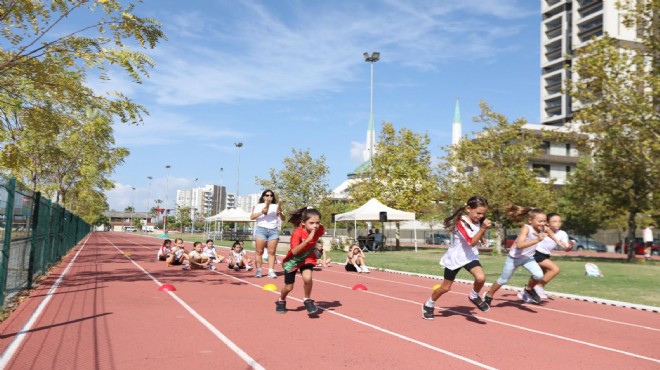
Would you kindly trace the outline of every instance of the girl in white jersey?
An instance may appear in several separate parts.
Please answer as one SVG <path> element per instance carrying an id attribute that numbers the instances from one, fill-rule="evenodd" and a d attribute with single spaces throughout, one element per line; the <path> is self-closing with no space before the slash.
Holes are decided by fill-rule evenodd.
<path id="1" fill-rule="evenodd" d="M 551 252 L 555 247 L 560 246 L 563 250 L 567 251 L 572 249 L 567 233 L 560 229 L 562 224 L 562 220 L 559 214 L 550 212 L 547 216 L 549 230 L 554 234 L 559 243 L 555 242 L 552 238 L 548 237 L 544 238 L 537 246 L 534 258 L 544 272 L 543 281 L 537 282 L 531 278 L 528 284 L 529 287 L 534 287 L 534 289 L 541 299 L 546 299 L 548 298 L 545 292 L 544 287 L 555 277 L 559 274 L 560 270 L 559 266 L 554 263 L 550 258 Z"/>
<path id="2" fill-rule="evenodd" d="M 459 269 L 464 268 L 474 276 L 474 283 L 472 292 L 468 295 L 468 299 L 482 311 L 488 311 L 490 306 L 479 297 L 479 293 L 485 282 L 485 274 L 479 262 L 477 245 L 482 241 L 485 232 L 491 225 L 491 221 L 485 218 L 488 205 L 487 200 L 479 196 L 473 196 L 464 205 L 460 207 L 449 217 L 444 220 L 445 228 L 454 232 L 451 245 L 442 258 L 442 263 L 445 267 L 444 272 L 444 278 L 440 287 L 434 291 L 429 299 L 422 307 L 423 319 L 434 320 L 434 304 L 442 295 L 450 291 Z"/>
<path id="3" fill-rule="evenodd" d="M 508 216 L 512 219 L 517 221 L 526 216 L 528 223 L 523 225 L 514 244 L 510 250 L 509 255 L 505 261 L 502 273 L 499 279 L 493 283 L 489 291 L 484 294 L 484 301 L 490 305 L 495 294 L 502 286 L 508 282 L 517 268 L 522 266 L 530 272 L 534 281 L 540 281 L 543 277 L 543 271 L 534 258 L 537 245 L 547 236 L 558 242 L 552 232 L 546 228 L 547 216 L 540 208 L 529 207 L 511 206 L 508 210 Z M 525 302 L 541 303 L 541 299 L 532 287 L 525 286 L 522 298 Z"/>

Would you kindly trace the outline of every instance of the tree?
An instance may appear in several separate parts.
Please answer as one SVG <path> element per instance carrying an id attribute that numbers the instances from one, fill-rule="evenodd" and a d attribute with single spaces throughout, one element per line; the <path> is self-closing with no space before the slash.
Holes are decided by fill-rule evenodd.
<path id="1" fill-rule="evenodd" d="M 480 132 L 472 139 L 465 138 L 456 145 L 445 148 L 447 155 L 442 158 L 438 168 L 444 208 L 444 214 L 449 215 L 472 196 L 477 195 L 487 198 L 489 205 L 487 217 L 495 222 L 498 230 L 497 243 L 513 223 L 505 217 L 507 207 L 514 204 L 524 206 L 533 206 L 545 209 L 555 209 L 555 193 L 552 189 L 552 178 L 546 185 L 538 180 L 539 173 L 530 168 L 530 160 L 539 155 L 543 138 L 523 129 L 526 119 L 518 119 L 511 123 L 504 115 L 495 112 L 484 102 L 480 102 L 481 114 L 474 120 L 485 125 L 484 130 Z M 495 248 L 495 252 L 499 253 L 499 248 Z"/>
<path id="2" fill-rule="evenodd" d="M 126 208 L 125 206 L 124 212 L 127 213 L 132 213 L 134 212 L 134 208 L 131 206 L 127 206 Z"/>
<path id="3" fill-rule="evenodd" d="M 591 162 L 578 167 L 573 181 L 575 186 L 584 188 L 586 193 L 601 199 L 607 210 L 614 212 L 625 212 L 628 216 L 628 241 L 632 242 L 637 228 L 636 215 L 641 212 L 657 210 L 660 204 L 657 192 L 660 175 L 660 34 L 657 22 L 660 11 L 660 0 L 634 1 L 627 0 L 616 3 L 624 16 L 624 24 L 636 32 L 642 44 L 620 41 L 605 35 L 588 43 L 576 51 L 578 55 L 573 64 L 574 75 L 579 77 L 568 82 L 567 91 L 574 100 L 574 119 L 580 130 L 589 134 L 585 150 L 592 155 Z M 634 248 L 629 248 L 628 261 L 634 260 Z"/>
<path id="4" fill-rule="evenodd" d="M 274 169 L 269 170 L 270 179 L 255 178 L 255 183 L 264 189 L 270 189 L 274 191 L 285 212 L 300 208 L 305 206 L 318 207 L 321 203 L 330 193 L 327 176 L 329 171 L 326 161 L 325 156 L 321 156 L 317 159 L 313 158 L 308 150 L 297 150 L 292 147 L 292 156 L 284 158 L 283 162 L 284 168 L 278 171 Z"/>
<path id="5" fill-rule="evenodd" d="M 392 123 L 385 122 L 382 128 L 371 165 L 365 168 L 363 172 L 359 173 L 359 180 L 352 184 L 349 189 L 350 197 L 357 205 L 361 205 L 372 198 L 376 198 L 384 204 L 390 207 L 418 214 L 427 207 L 436 198 L 438 191 L 437 180 L 431 171 L 431 156 L 428 148 L 430 141 L 427 134 L 416 133 L 406 128 L 401 128 L 397 133 Z M 399 229 L 397 223 L 397 232 L 396 245 L 399 246 Z"/>

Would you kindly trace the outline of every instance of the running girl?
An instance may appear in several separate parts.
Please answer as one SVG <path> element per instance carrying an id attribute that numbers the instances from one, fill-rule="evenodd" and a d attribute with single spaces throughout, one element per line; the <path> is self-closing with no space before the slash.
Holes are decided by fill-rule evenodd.
<path id="1" fill-rule="evenodd" d="M 495 293 L 505 284 L 509 281 L 515 271 L 518 267 L 522 266 L 530 272 L 533 284 L 543 279 L 543 271 L 534 258 L 537 246 L 547 235 L 558 244 L 559 244 L 553 233 L 546 226 L 547 218 L 545 212 L 539 208 L 514 206 L 508 208 L 507 217 L 519 222 L 522 218 L 527 217 L 527 223 L 522 226 L 505 262 L 500 278 L 493 283 L 489 291 L 484 294 L 483 300 L 490 305 Z M 524 286 L 524 291 L 521 297 L 525 302 L 541 303 L 541 299 L 533 288 L 533 285 Z"/>
<path id="2" fill-rule="evenodd" d="M 479 297 L 479 293 L 485 282 L 485 274 L 479 261 L 477 245 L 481 242 L 485 232 L 491 225 L 491 221 L 485 218 L 485 214 L 488 208 L 487 200 L 479 196 L 473 196 L 462 206 L 456 209 L 453 214 L 444 220 L 445 229 L 452 230 L 452 240 L 449 248 L 442 258 L 441 262 L 445 266 L 444 273 L 444 278 L 440 287 L 434 291 L 429 299 L 423 306 L 423 319 L 434 320 L 434 304 L 442 295 L 450 291 L 453 283 L 460 269 L 464 268 L 471 273 L 474 278 L 473 289 L 467 297 L 480 310 L 485 312 L 490 309 L 489 305 Z"/>
<path id="3" fill-rule="evenodd" d="M 304 286 L 304 299 L 303 301 L 309 315 L 315 314 L 318 309 L 312 299 L 310 298 L 313 284 L 312 276 L 313 268 L 316 266 L 317 258 L 314 252 L 316 243 L 321 236 L 325 233 L 325 228 L 320 224 L 321 215 L 318 210 L 311 208 L 302 208 L 293 212 L 289 220 L 296 228 L 292 234 L 290 241 L 290 249 L 282 262 L 283 267 L 285 272 L 284 279 L 285 284 L 281 291 L 281 295 L 276 304 L 276 312 L 282 314 L 287 312 L 286 305 L 286 297 L 293 289 L 297 270 L 301 273 Z"/>
<path id="4" fill-rule="evenodd" d="M 541 299 L 549 299 L 546 294 L 544 288 L 551 280 L 559 274 L 560 268 L 550 259 L 552 250 L 559 246 L 566 251 L 573 249 L 569 243 L 569 239 L 567 233 L 560 229 L 562 224 L 562 220 L 559 214 L 550 212 L 547 216 L 548 226 L 549 230 L 554 233 L 555 237 L 561 242 L 557 244 L 551 237 L 545 237 L 537 246 L 534 258 L 541 268 L 544 274 L 543 279 L 534 286 L 535 281 L 531 277 L 528 286 L 532 286 Z"/>

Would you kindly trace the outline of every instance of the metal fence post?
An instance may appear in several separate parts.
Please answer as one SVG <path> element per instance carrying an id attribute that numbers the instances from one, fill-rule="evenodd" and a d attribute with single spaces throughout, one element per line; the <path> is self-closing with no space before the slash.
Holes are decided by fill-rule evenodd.
<path id="1" fill-rule="evenodd" d="M 38 247 L 41 251 L 39 239 L 41 238 L 39 225 L 40 217 L 39 213 L 40 211 L 40 205 L 41 193 L 37 192 L 34 197 L 34 203 L 32 225 L 32 239 L 29 257 L 27 280 L 28 288 L 32 285 L 35 270 L 36 260 L 36 251 Z"/>
<path id="2" fill-rule="evenodd" d="M 13 177 L 9 179 L 7 191 L 7 202 L 5 210 L 5 228 L 4 237 L 0 262 L 0 304 L 4 306 L 5 293 L 7 281 L 9 260 L 10 254 L 11 236 L 13 221 L 14 203 L 16 183 L 16 179 Z"/>

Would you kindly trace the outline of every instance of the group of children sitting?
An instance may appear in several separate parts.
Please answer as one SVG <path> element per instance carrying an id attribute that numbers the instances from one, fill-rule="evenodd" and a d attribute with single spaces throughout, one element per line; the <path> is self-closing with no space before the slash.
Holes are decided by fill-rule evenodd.
<path id="1" fill-rule="evenodd" d="M 164 240 L 162 246 L 159 250 L 157 256 L 158 260 L 165 261 L 168 266 L 182 266 L 183 270 L 194 269 L 205 269 L 216 270 L 216 265 L 226 260 L 229 268 L 238 271 L 243 268 L 248 271 L 253 268 L 252 261 L 247 255 L 243 247 L 243 241 L 238 240 L 233 243 L 231 250 L 227 258 L 217 252 L 212 239 L 207 240 L 204 247 L 201 242 L 194 242 L 192 251 L 188 252 L 185 248 L 183 239 L 176 238 L 173 245 L 170 239 Z"/>

